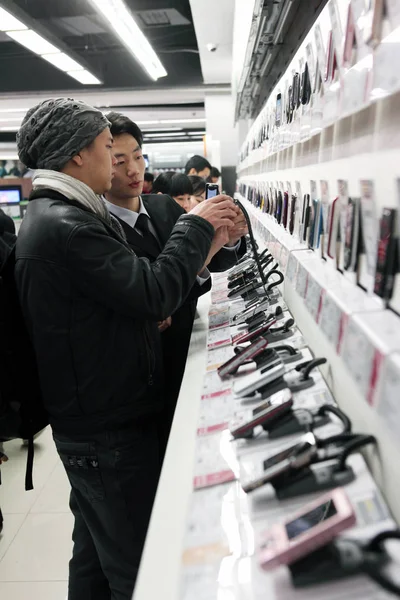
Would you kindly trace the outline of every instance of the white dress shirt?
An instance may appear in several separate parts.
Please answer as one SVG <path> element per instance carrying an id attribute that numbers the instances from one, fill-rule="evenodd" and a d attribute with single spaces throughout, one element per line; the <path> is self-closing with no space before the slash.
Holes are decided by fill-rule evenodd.
<path id="1" fill-rule="evenodd" d="M 137 212 L 131 210 L 111 203 L 104 198 L 103 199 L 108 209 L 112 214 L 125 222 L 134 229 L 138 234 L 142 236 L 142 234 L 136 227 L 136 223 L 139 215 L 144 214 L 148 216 L 149 220 L 149 229 L 156 239 L 160 242 L 148 212 L 145 207 L 141 197 L 139 197 L 139 211 Z M 211 278 L 211 274 L 206 267 L 197 278 L 198 285 L 203 285 Z M 236 247 L 231 248 L 236 250 Z"/>

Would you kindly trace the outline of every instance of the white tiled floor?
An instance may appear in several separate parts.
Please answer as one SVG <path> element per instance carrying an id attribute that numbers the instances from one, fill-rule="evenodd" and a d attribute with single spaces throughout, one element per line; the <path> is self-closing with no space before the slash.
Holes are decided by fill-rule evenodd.
<path id="1" fill-rule="evenodd" d="M 1 469 L 2 481 L 0 488 L 0 503 L 4 518 L 3 532 L 0 536 L 0 598 L 6 600 L 65 600 L 67 593 L 68 562 L 71 554 L 72 546 L 71 536 L 73 520 L 68 508 L 69 490 L 69 483 L 54 447 L 49 427 L 38 439 L 35 445 L 34 478 L 34 490 L 29 492 L 24 491 L 24 483 L 26 463 L 26 449 L 18 442 L 7 443 L 4 447 L 9 460 Z"/>

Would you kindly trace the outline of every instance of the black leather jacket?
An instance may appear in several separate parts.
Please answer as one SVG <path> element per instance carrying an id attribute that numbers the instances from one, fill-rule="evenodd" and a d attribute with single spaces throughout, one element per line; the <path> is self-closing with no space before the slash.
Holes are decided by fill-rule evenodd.
<path id="1" fill-rule="evenodd" d="M 126 242 L 100 218 L 55 192 L 48 190 L 33 194 L 17 240 L 15 274 L 22 310 L 31 334 L 37 358 L 44 403 L 55 432 L 84 433 L 127 425 L 133 419 L 156 412 L 163 407 L 160 341 L 156 323 L 174 313 L 190 290 L 208 254 L 214 231 L 208 222 L 196 216 L 184 215 L 178 221 L 166 246 L 155 262 L 136 257 Z"/>

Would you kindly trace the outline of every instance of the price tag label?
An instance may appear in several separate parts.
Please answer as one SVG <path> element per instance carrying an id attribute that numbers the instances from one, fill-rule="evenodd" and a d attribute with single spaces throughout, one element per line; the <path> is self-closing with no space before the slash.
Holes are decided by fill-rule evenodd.
<path id="1" fill-rule="evenodd" d="M 369 180 L 361 180 L 361 212 L 362 232 L 366 258 L 364 272 L 359 274 L 360 283 L 366 288 L 368 292 L 372 293 L 374 286 L 374 282 L 376 267 L 378 239 L 378 223 L 373 181 Z"/>
<path id="2" fill-rule="evenodd" d="M 227 393 L 231 391 L 232 383 L 228 380 L 222 380 L 216 371 L 211 372 L 207 372 L 204 378 L 202 394 L 201 398 L 204 400 L 206 399 L 217 398 L 223 395 L 227 395 Z"/>
<path id="3" fill-rule="evenodd" d="M 393 43 L 380 43 L 374 52 L 373 67 L 373 88 L 382 91 L 382 90 L 388 94 L 392 93 L 400 89 L 400 74 L 397 69 L 393 69 L 393 64 L 397 64 L 400 60 L 400 45 L 399 41 L 393 41 Z"/>
<path id="4" fill-rule="evenodd" d="M 207 371 L 214 371 L 220 366 L 224 363 L 229 360 L 234 356 L 234 351 L 231 345 L 214 349 L 208 352 L 207 363 Z"/>
<path id="5" fill-rule="evenodd" d="M 287 248 L 283 247 L 282 248 L 280 258 L 280 269 L 283 274 L 285 274 L 288 262 L 289 256 L 289 251 Z"/>
<path id="6" fill-rule="evenodd" d="M 400 378 L 400 355 L 396 354 L 386 360 L 384 375 L 383 380 L 383 384 L 378 405 L 378 412 L 393 435 L 395 440 L 399 442 L 400 418 L 400 404 L 399 400 Z"/>
<path id="7" fill-rule="evenodd" d="M 224 305 L 224 308 L 219 310 L 215 310 L 215 306 L 211 308 L 209 314 L 209 328 L 210 330 L 228 326 L 230 321 L 229 320 L 229 306 Z"/>
<path id="8" fill-rule="evenodd" d="M 304 266 L 299 263 L 296 282 L 296 290 L 298 294 L 299 294 L 301 298 L 305 298 L 307 290 L 308 278 L 308 273 Z"/>
<path id="9" fill-rule="evenodd" d="M 316 24 L 314 32 L 314 36 L 316 47 L 317 55 L 318 69 L 323 82 L 325 75 L 325 70 L 326 56 L 323 39 L 320 24 Z"/>
<path id="10" fill-rule="evenodd" d="M 290 253 L 286 272 L 286 278 L 294 285 L 297 278 L 297 274 L 298 266 L 299 264 L 297 259 L 293 253 Z"/>
<path id="11" fill-rule="evenodd" d="M 319 323 L 321 329 L 335 349 L 338 351 L 340 330 L 342 314 L 342 311 L 330 294 L 325 291 L 322 296 L 321 309 Z"/>
<path id="12" fill-rule="evenodd" d="M 321 299 L 322 289 L 321 285 L 309 274 L 308 279 L 307 289 L 305 299 L 305 304 L 308 309 L 314 320 L 318 322 L 318 318 L 319 316 Z"/>
<path id="13" fill-rule="evenodd" d="M 231 345 L 231 336 L 229 326 L 224 328 L 216 329 L 208 331 L 208 341 L 207 345 L 209 349 L 216 348 L 222 346 Z"/>
<path id="14" fill-rule="evenodd" d="M 374 359 L 375 349 L 371 342 L 365 334 L 360 328 L 354 319 L 350 318 L 345 333 L 341 350 L 341 354 L 342 358 L 354 380 L 358 384 L 359 388 L 367 400 L 369 393 Z"/>

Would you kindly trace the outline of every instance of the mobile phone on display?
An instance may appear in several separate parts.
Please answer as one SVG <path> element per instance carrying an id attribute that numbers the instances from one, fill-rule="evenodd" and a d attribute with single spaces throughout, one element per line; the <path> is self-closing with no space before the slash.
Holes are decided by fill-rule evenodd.
<path id="1" fill-rule="evenodd" d="M 240 366 L 245 362 L 254 360 L 257 356 L 265 350 L 268 345 L 268 341 L 264 338 L 261 338 L 257 340 L 220 366 L 217 371 L 221 378 L 231 374 L 235 373 Z"/>
<path id="2" fill-rule="evenodd" d="M 276 106 L 275 123 L 277 127 L 281 127 L 282 117 L 282 97 L 281 93 L 278 93 L 277 96 L 276 102 Z"/>
<path id="3" fill-rule="evenodd" d="M 299 73 L 295 73 L 293 80 L 293 109 L 299 108 L 300 104 L 300 77 Z"/>
<path id="4" fill-rule="evenodd" d="M 325 545 L 336 537 L 343 531 L 355 525 L 356 517 L 353 507 L 343 488 L 337 488 L 305 506 L 291 518 L 282 524 L 272 526 L 267 533 L 261 546 L 261 551 L 259 557 L 260 566 L 266 571 L 282 565 L 289 565 Z"/>
<path id="5" fill-rule="evenodd" d="M 217 196 L 219 193 L 219 188 L 217 184 L 214 184 L 206 183 L 206 199 L 208 199 Z"/>
<path id="6" fill-rule="evenodd" d="M 259 389 L 271 383 L 281 379 L 286 374 L 286 368 L 279 355 L 276 361 L 277 364 L 271 366 L 271 364 L 252 373 L 243 376 L 233 383 L 233 392 L 236 397 L 242 398 L 251 395 Z"/>
<path id="7" fill-rule="evenodd" d="M 337 196 L 333 201 L 330 208 L 329 217 L 329 223 L 328 246 L 328 256 L 332 259 L 337 258 L 339 250 L 338 247 L 338 241 L 339 223 L 340 209 L 338 200 Z"/>
<path id="8" fill-rule="evenodd" d="M 230 432 L 234 438 L 246 437 L 252 434 L 255 427 L 261 425 L 272 422 L 290 411 L 293 405 L 293 401 L 290 392 L 285 389 L 285 398 L 280 401 L 273 401 L 273 397 L 259 406 L 255 408 L 247 418 L 238 419 L 230 425 Z"/>
<path id="9" fill-rule="evenodd" d="M 289 196 L 288 192 L 285 192 L 283 196 L 283 200 L 282 219 L 282 224 L 285 229 L 287 226 L 288 216 L 288 212 Z"/>
<path id="10" fill-rule="evenodd" d="M 317 444 L 315 436 L 311 431 L 302 436 L 297 442 L 271 456 L 260 464 L 256 465 L 252 464 L 251 472 L 245 474 L 246 479 L 242 484 L 243 490 L 247 493 L 251 492 L 271 482 L 276 478 L 289 473 L 293 469 L 299 469 L 310 464 L 317 454 Z M 274 397 L 273 395 L 270 399 L 271 403 Z M 287 389 L 284 393 L 288 393 Z"/>
<path id="11" fill-rule="evenodd" d="M 358 256 L 360 215 L 360 198 L 349 198 L 347 208 L 345 229 L 344 252 L 344 269 L 353 272 L 356 270 Z"/>
<path id="12" fill-rule="evenodd" d="M 307 62 L 301 76 L 300 97 L 301 104 L 305 105 L 309 103 L 311 98 L 311 86 L 308 65 Z"/>
<path id="13" fill-rule="evenodd" d="M 270 318 L 257 328 L 251 331 L 245 332 L 232 339 L 235 345 L 247 342 L 259 337 L 264 334 L 268 332 L 268 331 L 272 325 L 276 324 L 276 319 Z"/>
<path id="14" fill-rule="evenodd" d="M 395 271 L 395 260 L 396 242 L 394 238 L 397 210 L 384 207 L 380 223 L 380 229 L 378 245 L 376 271 L 375 275 L 374 292 L 379 296 L 389 300 L 392 294 Z"/>
<path id="15" fill-rule="evenodd" d="M 289 232 L 292 236 L 294 232 L 295 222 L 296 207 L 297 197 L 294 195 L 292 195 L 290 209 L 289 230 Z"/>

